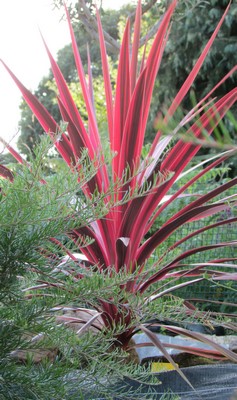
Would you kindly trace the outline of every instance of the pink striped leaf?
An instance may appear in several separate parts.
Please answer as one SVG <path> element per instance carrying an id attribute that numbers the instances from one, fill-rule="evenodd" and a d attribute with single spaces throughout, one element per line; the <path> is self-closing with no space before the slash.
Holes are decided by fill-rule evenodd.
<path id="1" fill-rule="evenodd" d="M 130 24 L 128 20 L 125 30 L 121 47 L 119 61 L 117 77 L 116 88 L 115 100 L 114 111 L 114 120 L 113 133 L 111 147 L 112 151 L 116 154 L 113 160 L 113 166 L 114 180 L 116 180 L 119 175 L 119 171 L 118 168 L 121 155 L 120 148 L 122 141 L 124 128 L 130 103 L 131 92 L 130 87 L 130 65 L 129 48 L 130 28 Z"/>
<path id="2" fill-rule="evenodd" d="M 140 39 L 141 21 L 142 9 L 141 4 L 141 0 L 138 0 L 138 4 L 136 9 L 136 13 L 134 27 L 133 40 L 132 47 L 131 64 L 130 68 L 131 82 L 131 92 L 133 93 L 136 83 L 138 64 L 138 59 L 139 43 Z"/>
<path id="3" fill-rule="evenodd" d="M 137 245 L 134 246 L 135 241 L 139 242 L 144 233 L 144 225 L 148 223 L 149 219 L 164 196 L 188 163 L 195 155 L 200 148 L 201 147 L 193 144 L 187 144 L 185 153 L 183 155 L 183 149 L 185 146 L 183 142 L 179 141 L 168 154 L 161 167 L 161 171 L 170 170 L 174 169 L 174 175 L 164 184 L 158 190 L 154 191 L 148 196 L 145 197 L 143 204 L 142 211 L 134 206 L 132 201 L 129 207 L 132 209 L 133 218 L 129 218 L 127 222 L 133 228 L 133 232 L 131 234 L 131 241 L 135 252 Z M 216 103 L 215 107 L 211 109 L 215 116 L 218 111 L 218 116 L 222 113 L 222 117 L 236 100 L 237 98 L 237 90 L 234 89 L 221 100 Z M 206 113 L 199 119 L 203 120 L 202 126 L 209 123 L 210 120 Z M 199 135 L 201 133 L 201 129 L 198 122 L 195 126 Z M 211 124 L 209 133 L 213 132 L 214 126 Z M 130 236 L 123 232 L 121 236 Z M 180 146 L 182 149 L 180 152 Z"/>
<path id="4" fill-rule="evenodd" d="M 168 119 L 176 110 L 185 96 L 188 92 L 202 65 L 220 29 L 229 10 L 231 4 L 231 0 L 227 7 L 212 35 L 201 54 L 195 65 L 192 70 L 189 74 L 186 80 L 179 91 L 172 103 L 168 111 L 167 115 Z"/>
<path id="5" fill-rule="evenodd" d="M 139 289 L 143 294 L 147 289 L 152 284 L 161 280 L 164 279 L 167 274 L 168 273 L 176 268 L 180 268 L 180 261 L 181 261 L 192 255 L 206 251 L 219 248 L 233 246 L 233 247 L 237 246 L 237 241 L 234 241 L 230 242 L 226 242 L 215 244 L 208 245 L 195 248 L 185 251 L 179 256 L 175 258 L 168 264 L 167 265 L 156 272 L 140 285 Z"/>
<path id="6" fill-rule="evenodd" d="M 103 31 L 100 18 L 98 11 L 97 12 L 98 30 L 100 43 L 100 47 L 102 63 L 103 68 L 102 69 L 104 79 L 104 83 L 106 100 L 106 107 L 108 122 L 109 134 L 111 142 L 113 141 L 114 118 L 112 90 L 109 72 L 109 68 L 107 58 L 105 43 L 104 38 Z"/>
<path id="7" fill-rule="evenodd" d="M 14 178 L 14 176 L 12 172 L 6 167 L 2 165 L 0 165 L 0 176 L 5 177 L 3 178 L 8 179 L 12 182 L 13 182 Z M 0 191 L 1 193 L 1 189 L 0 187 Z"/>
<path id="8" fill-rule="evenodd" d="M 94 107 L 91 98 L 86 80 L 80 55 L 76 41 L 69 14 L 67 9 L 65 5 L 65 9 L 68 23 L 71 37 L 73 51 L 77 69 L 78 74 L 80 81 L 83 94 L 83 97 L 85 101 L 86 107 L 88 114 L 88 118 L 90 122 L 92 133 L 93 138 L 92 143 L 94 143 L 93 148 L 96 149 L 100 143 L 99 134 L 96 119 Z M 77 109 L 76 112 L 77 114 Z"/>

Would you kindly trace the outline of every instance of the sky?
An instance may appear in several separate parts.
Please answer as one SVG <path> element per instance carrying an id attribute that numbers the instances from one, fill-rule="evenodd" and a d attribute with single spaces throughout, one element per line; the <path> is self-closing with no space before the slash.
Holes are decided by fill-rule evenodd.
<path id="1" fill-rule="evenodd" d="M 0 57 L 28 89 L 32 90 L 36 89 L 42 77 L 48 73 L 50 66 L 47 55 L 40 36 L 39 29 L 42 33 L 52 54 L 56 57 L 57 51 L 70 42 L 70 39 L 67 25 L 65 21 L 60 21 L 60 14 L 57 10 L 53 9 L 51 0 L 0 0 Z M 0 136 L 15 147 L 15 143 L 17 139 L 18 123 L 20 118 L 19 105 L 21 100 L 21 96 L 20 92 L 1 63 L 0 64 Z M 127 3 L 129 0 L 103 0 L 103 4 L 104 8 L 118 8 L 123 4 Z M 0 142 L 0 151 L 4 150 Z"/>

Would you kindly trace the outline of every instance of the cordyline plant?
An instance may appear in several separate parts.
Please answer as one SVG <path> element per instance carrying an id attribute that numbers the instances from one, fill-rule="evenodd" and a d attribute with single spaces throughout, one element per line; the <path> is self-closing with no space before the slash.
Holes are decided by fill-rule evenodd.
<path id="1" fill-rule="evenodd" d="M 106 217 L 93 222 L 86 227 L 75 229 L 68 234 L 76 243 L 86 236 L 94 240 L 82 250 L 88 262 L 80 265 L 86 271 L 95 269 L 112 278 L 114 274 L 126 273 L 129 279 L 120 286 L 121 294 L 120 305 L 114 303 L 112 292 L 110 300 L 98 299 L 97 312 L 90 312 L 92 317 L 89 323 L 98 329 L 113 329 L 117 344 L 126 349 L 131 338 L 137 330 L 134 322 L 134 311 L 129 306 L 124 293 L 141 296 L 154 284 L 168 278 L 179 277 L 188 278 L 185 285 L 202 280 L 204 272 L 209 269 L 213 279 L 236 279 L 236 274 L 215 271 L 215 267 L 225 265 L 226 259 L 208 259 L 206 264 L 191 266 L 185 261 L 189 256 L 208 250 L 230 246 L 236 246 L 237 241 L 217 243 L 184 251 L 168 260 L 162 254 L 150 270 L 146 270 L 147 261 L 158 247 L 162 247 L 168 237 L 185 223 L 203 219 L 236 206 L 236 196 L 228 197 L 213 201 L 218 196 L 237 184 L 237 177 L 208 192 L 190 200 L 189 204 L 168 217 L 166 221 L 154 233 L 147 237 L 155 221 L 159 221 L 160 214 L 178 198 L 184 196 L 187 190 L 203 176 L 232 155 L 233 151 L 228 151 L 212 158 L 193 176 L 183 184 L 179 186 L 175 185 L 188 172 L 186 168 L 194 158 L 201 146 L 191 141 L 187 142 L 175 136 L 188 125 L 186 134 L 201 140 L 212 134 L 216 126 L 237 99 L 237 87 L 218 99 L 210 99 L 216 89 L 237 70 L 237 65 L 174 127 L 170 128 L 172 120 L 182 101 L 189 91 L 219 31 L 230 6 L 229 4 L 219 23 L 187 78 L 178 92 L 162 121 L 162 125 L 168 129 L 169 134 L 163 135 L 161 129 L 157 133 L 148 155 L 143 159 L 142 152 L 153 88 L 168 38 L 171 18 L 176 6 L 176 0 L 172 2 L 161 21 L 148 55 L 144 54 L 140 64 L 138 55 L 141 19 L 141 1 L 139 0 L 136 13 L 132 44 L 130 44 L 130 21 L 127 22 L 120 50 L 117 77 L 114 97 L 110 78 L 104 38 L 99 13 L 97 15 L 104 83 L 108 124 L 108 138 L 113 156 L 110 170 L 104 163 L 95 175 L 83 188 L 84 195 L 90 199 L 94 191 L 107 192 L 112 182 L 117 190 L 112 194 L 115 206 L 111 208 Z M 87 82 L 69 16 L 66 9 L 75 61 L 89 119 L 84 123 L 68 89 L 67 85 L 57 64 L 45 43 L 58 90 L 58 102 L 61 114 L 66 126 L 65 132 L 32 93 L 26 89 L 9 68 L 2 62 L 21 91 L 25 100 L 41 124 L 45 132 L 51 136 L 57 150 L 68 165 L 75 171 L 75 167 L 79 169 L 78 161 L 84 148 L 88 149 L 89 156 L 93 162 L 101 157 L 103 146 L 97 126 L 90 63 Z M 192 237 L 215 227 L 236 222 L 237 217 L 205 225 L 200 229 L 187 235 L 171 246 L 170 252 Z M 237 355 L 212 343 L 215 349 L 209 352 L 195 349 L 187 351 L 212 357 L 225 356 L 237 362 Z M 177 285 L 169 288 L 158 290 L 144 297 L 148 303 L 181 286 Z M 159 340 L 144 327 L 140 326 L 171 362 L 171 358 Z M 180 328 L 166 327 L 171 330 L 211 343 L 199 334 Z M 9 150 L 20 162 L 24 162 L 18 153 L 9 146 Z M 228 258 L 228 267 L 235 269 L 235 258 Z M 10 172 L 2 167 L 2 175 L 14 179 Z M 88 324 L 89 314 L 84 320 L 82 315 L 76 319 Z M 120 202 L 127 193 L 129 197 L 128 202 Z M 72 260 L 77 261 L 73 254 L 67 251 Z M 109 194 L 105 199 L 105 203 L 111 201 Z M 83 272 L 79 272 L 78 280 L 83 278 Z M 115 328 L 124 326 L 122 331 Z M 193 312 L 191 306 L 187 312 Z"/>

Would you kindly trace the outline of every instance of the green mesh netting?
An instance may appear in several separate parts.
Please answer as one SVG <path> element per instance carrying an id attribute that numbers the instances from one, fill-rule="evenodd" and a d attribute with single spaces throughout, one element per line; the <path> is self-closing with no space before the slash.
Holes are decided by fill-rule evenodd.
<path id="1" fill-rule="evenodd" d="M 183 288 L 175 292 L 178 295 L 182 297 L 189 298 L 205 299 L 223 302 L 223 301 L 236 304 L 237 290 L 237 281 L 217 281 L 205 280 Z M 211 229 L 191 238 L 180 245 L 177 251 L 177 255 L 185 251 L 195 248 L 222 242 L 230 242 L 237 239 L 237 229 L 236 224 L 227 223 L 228 224 Z M 237 246 L 227 246 L 197 253 L 187 258 L 184 262 L 201 264 L 212 260 L 237 257 Z M 196 221 L 184 225 L 171 236 L 166 244 L 169 247 L 178 240 L 184 237 L 190 233 L 203 227 L 205 222 L 200 221 Z M 222 305 L 214 305 L 213 303 L 212 310 L 216 309 L 219 311 L 226 311 L 227 308 L 233 308 L 230 306 Z M 228 214 L 224 213 L 218 217 L 224 219 L 232 217 L 231 211 Z M 209 221 L 210 225 L 211 224 L 219 220 L 217 218 Z M 221 270 L 226 269 L 226 271 L 233 271 L 233 269 L 220 267 Z M 230 261 L 231 264 L 235 263 L 237 268 L 237 262 Z M 219 268 L 213 267 L 214 270 Z M 229 261 L 225 261 L 226 265 Z"/>

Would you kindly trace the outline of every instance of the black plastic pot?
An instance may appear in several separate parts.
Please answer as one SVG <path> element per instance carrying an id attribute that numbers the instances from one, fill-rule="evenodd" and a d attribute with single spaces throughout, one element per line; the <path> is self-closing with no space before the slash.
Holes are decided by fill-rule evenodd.
<path id="1" fill-rule="evenodd" d="M 159 333 L 164 331 L 165 330 L 158 325 L 155 324 L 159 324 L 170 325 L 176 327 L 182 327 L 191 331 L 206 334 L 219 336 L 223 336 L 227 333 L 224 327 L 219 325 L 217 326 L 209 327 L 202 324 L 194 323 L 189 323 L 179 324 L 172 321 L 166 320 L 153 319 L 151 320 L 146 321 L 147 326 L 146 327 L 150 330 L 155 333 Z M 166 330 L 166 334 L 170 336 L 176 336 L 176 334 L 170 331 Z"/>
<path id="2" fill-rule="evenodd" d="M 164 393 L 172 393 L 180 398 L 180 400 L 237 400 L 237 390 L 237 364 L 221 364 L 208 366 L 207 365 L 184 368 L 181 369 L 195 389 L 195 391 L 191 389 L 189 385 L 184 381 L 176 371 L 165 372 L 157 374 L 157 376 L 162 383 L 156 385 L 150 384 L 141 384 L 136 381 L 130 380 L 125 380 L 114 386 L 114 396 L 110 399 L 117 400 L 125 400 L 134 399 L 141 400 L 147 398 L 157 400 L 161 399 Z M 98 394 L 98 397 L 86 397 L 86 400 L 106 400 Z M 149 393 L 149 398 L 145 396 Z"/>

